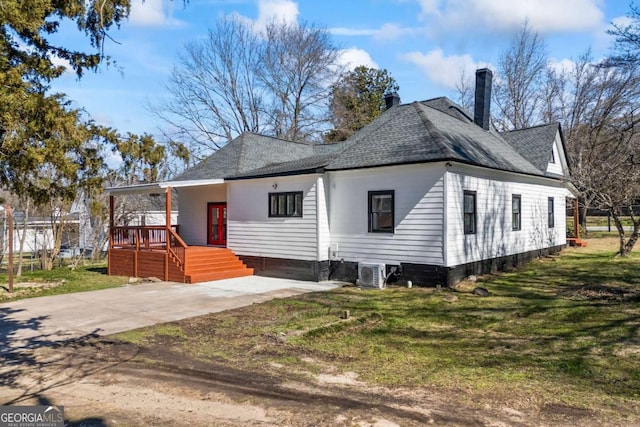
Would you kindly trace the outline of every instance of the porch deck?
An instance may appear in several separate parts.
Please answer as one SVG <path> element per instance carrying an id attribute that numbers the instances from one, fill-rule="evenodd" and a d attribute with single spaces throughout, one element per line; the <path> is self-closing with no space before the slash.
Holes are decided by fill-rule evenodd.
<path id="1" fill-rule="evenodd" d="M 121 275 L 133 277 L 155 277 L 165 280 L 186 283 L 194 283 L 253 275 L 253 269 L 247 267 L 230 249 L 213 247 L 197 246 L 189 246 L 178 235 L 176 225 L 169 228 L 162 226 L 130 226 L 128 227 L 112 227 L 108 256 L 109 275 Z"/>

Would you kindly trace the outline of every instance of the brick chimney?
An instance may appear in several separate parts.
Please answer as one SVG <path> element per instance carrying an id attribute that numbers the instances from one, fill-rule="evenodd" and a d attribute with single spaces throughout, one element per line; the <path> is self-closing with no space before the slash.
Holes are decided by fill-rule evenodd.
<path id="1" fill-rule="evenodd" d="M 391 108 L 392 107 L 399 105 L 401 101 L 399 96 L 398 93 L 394 92 L 392 93 L 386 94 L 384 100 L 385 98 L 386 108 L 387 110 Z"/>
<path id="2" fill-rule="evenodd" d="M 474 103 L 474 122 L 479 126 L 486 130 L 489 130 L 490 124 L 490 104 L 492 84 L 492 71 L 486 68 L 476 70 L 476 81 Z"/>

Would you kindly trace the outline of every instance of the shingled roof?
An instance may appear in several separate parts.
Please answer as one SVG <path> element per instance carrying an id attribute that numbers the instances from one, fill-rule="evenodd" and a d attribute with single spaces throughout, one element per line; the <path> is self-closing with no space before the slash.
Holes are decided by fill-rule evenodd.
<path id="1" fill-rule="evenodd" d="M 357 132 L 347 140 L 336 144 L 313 144 L 286 141 L 250 133 L 244 133 L 198 165 L 188 170 L 174 180 L 192 180 L 218 178 L 240 179 L 278 175 L 289 175 L 315 172 L 319 169 L 339 170 L 442 161 L 452 161 L 512 172 L 544 176 L 558 128 L 557 124 L 543 126 L 502 134 L 492 130 L 488 131 L 476 125 L 468 114 L 458 105 L 443 97 L 420 102 L 395 106 L 386 111 L 374 121 Z"/>
<path id="2" fill-rule="evenodd" d="M 546 171 L 548 165 L 552 157 L 553 142 L 559 129 L 559 123 L 554 123 L 506 132 L 500 134 L 516 151 L 526 158 L 537 168 L 542 171 Z"/>
<path id="3" fill-rule="evenodd" d="M 326 167 L 330 170 L 347 169 L 400 164 L 441 161 L 455 161 L 502 170 L 538 175 L 543 173 L 519 154 L 497 133 L 484 130 L 467 119 L 461 120 L 454 115 L 432 107 L 427 103 L 415 102 L 410 104 L 401 105 L 388 110 L 375 121 L 358 132 L 348 141 L 348 145 L 333 162 Z"/>
<path id="4" fill-rule="evenodd" d="M 232 141 L 198 164 L 187 170 L 171 181 L 182 181 L 224 178 L 245 174 L 249 171 L 258 169 L 271 164 L 276 164 L 315 155 L 314 145 L 309 143 L 294 142 L 247 132 L 245 132 Z"/>

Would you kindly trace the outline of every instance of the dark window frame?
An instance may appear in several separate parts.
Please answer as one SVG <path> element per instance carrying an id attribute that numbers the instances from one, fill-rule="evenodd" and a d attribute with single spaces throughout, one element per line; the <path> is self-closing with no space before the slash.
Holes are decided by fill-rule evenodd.
<path id="1" fill-rule="evenodd" d="M 463 229 L 465 235 L 472 235 L 477 233 L 477 192 L 473 191 L 465 190 L 463 193 L 463 204 L 462 208 L 463 214 Z M 473 196 L 473 212 L 465 212 L 465 200 L 467 196 Z M 467 218 L 469 214 L 472 219 L 471 227 L 467 227 Z"/>
<path id="2" fill-rule="evenodd" d="M 379 190 L 375 191 L 368 191 L 368 232 L 373 233 L 379 233 L 394 234 L 395 230 L 395 190 Z M 391 196 L 391 209 L 389 213 L 391 217 L 391 229 L 380 229 L 374 227 L 376 221 L 374 221 L 374 215 L 378 213 L 373 211 L 373 196 Z"/>
<path id="3" fill-rule="evenodd" d="M 555 226 L 555 213 L 554 198 L 549 196 L 548 201 L 548 208 L 547 212 L 548 216 L 548 227 L 550 228 L 554 228 Z"/>
<path id="4" fill-rule="evenodd" d="M 272 192 L 268 193 L 268 216 L 271 218 L 299 218 L 303 217 L 303 202 L 304 198 L 303 191 L 294 191 L 290 192 Z M 300 201 L 299 206 L 299 212 L 296 211 L 296 199 L 298 196 Z M 288 205 L 290 201 L 292 204 Z M 289 209 L 290 206 L 293 209 Z"/>
<path id="5" fill-rule="evenodd" d="M 522 196 L 519 194 L 512 194 L 512 231 L 520 231 L 522 227 Z M 514 205 L 514 201 L 517 201 L 517 205 Z M 517 211 L 513 207 L 517 206 Z"/>

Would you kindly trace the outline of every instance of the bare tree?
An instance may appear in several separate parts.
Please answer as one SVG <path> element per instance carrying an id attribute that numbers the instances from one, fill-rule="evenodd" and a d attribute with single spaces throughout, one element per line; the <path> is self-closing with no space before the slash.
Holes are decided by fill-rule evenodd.
<path id="1" fill-rule="evenodd" d="M 328 110 L 331 85 L 335 79 L 338 52 L 333 45 L 328 31 L 308 24 L 287 24 L 274 21 L 267 25 L 265 32 L 265 44 L 261 59 L 264 68 L 260 78 L 269 92 L 268 119 L 273 125 L 272 133 L 278 137 L 290 140 L 317 139 L 325 128 L 329 121 Z"/>
<path id="2" fill-rule="evenodd" d="M 460 105 L 464 109 L 469 112 L 473 112 L 474 107 L 475 87 L 474 81 L 472 77 L 466 75 L 466 70 L 463 70 L 458 81 L 455 86 L 455 90 L 457 94 L 457 101 Z"/>
<path id="3" fill-rule="evenodd" d="M 606 32 L 615 37 L 614 51 L 605 62 L 605 65 L 612 66 L 617 66 L 632 65 L 640 63 L 640 7 L 631 3 L 627 17 L 631 19 L 626 25 L 619 25 L 613 24 L 613 28 Z"/>
<path id="4" fill-rule="evenodd" d="M 638 138 L 638 126 L 640 122 L 636 106 L 640 101 L 640 76 L 636 67 L 605 67 L 590 62 L 590 57 L 587 53 L 579 59 L 569 77 L 570 100 L 565 117 L 566 139 L 573 183 L 581 191 L 585 209 L 594 206 L 607 210 L 612 216 L 620 236 L 619 255 L 626 256 L 631 252 L 640 234 L 640 217 L 634 207 L 640 199 L 640 146 Z M 628 238 L 618 215 L 624 210 L 630 214 L 635 226 Z"/>
<path id="5" fill-rule="evenodd" d="M 210 31 L 207 39 L 188 43 L 166 86 L 172 97 L 162 104 L 149 108 L 169 125 L 165 131 L 170 141 L 183 141 L 185 145 L 179 145 L 180 150 L 188 146 L 191 157 L 196 160 L 216 150 L 241 133 L 247 131 L 268 134 L 291 140 L 299 140 L 316 136 L 328 118 L 328 92 L 335 76 L 337 52 L 327 31 L 305 24 L 299 25 L 273 21 L 262 32 L 250 24 L 237 18 L 227 16 L 220 19 Z"/>
<path id="6" fill-rule="evenodd" d="M 200 158 L 199 153 L 218 149 L 228 141 L 244 131 L 263 132 L 266 122 L 263 115 L 265 92 L 257 78 L 262 72 L 262 66 L 260 62 L 262 43 L 253 27 L 237 18 L 225 17 L 218 20 L 206 39 L 186 44 L 166 86 L 172 97 L 160 106 L 150 106 L 151 110 L 167 122 L 169 139 L 190 141 L 190 148 L 195 156 Z"/>
<path id="7" fill-rule="evenodd" d="M 538 122 L 542 99 L 539 89 L 541 87 L 547 66 L 547 53 L 545 43 L 538 34 L 532 31 L 526 22 L 518 33 L 513 39 L 509 47 L 502 55 L 499 61 L 497 77 L 493 92 L 493 101 L 497 108 L 497 113 L 494 118 L 497 126 L 500 130 L 508 130 L 526 128 Z"/>
<path id="8" fill-rule="evenodd" d="M 564 116 L 567 101 L 565 88 L 567 83 L 566 74 L 564 70 L 558 69 L 548 66 L 544 71 L 543 77 L 539 91 L 540 98 L 539 115 L 540 120 L 544 123 L 548 123 L 561 122 Z"/>

